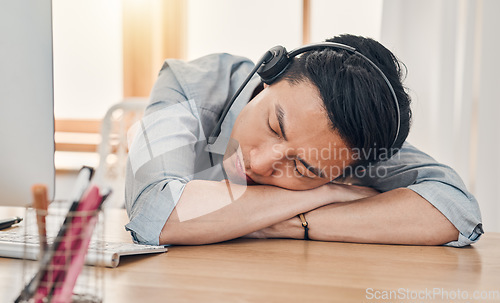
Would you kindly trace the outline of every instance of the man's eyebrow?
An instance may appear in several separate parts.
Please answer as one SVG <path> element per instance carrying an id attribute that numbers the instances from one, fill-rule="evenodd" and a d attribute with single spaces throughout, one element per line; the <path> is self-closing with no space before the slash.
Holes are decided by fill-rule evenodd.
<path id="1" fill-rule="evenodd" d="M 276 103 L 275 109 L 276 115 L 279 125 L 281 132 L 285 141 L 288 141 L 285 130 L 284 121 L 285 112 L 284 111 L 281 105 L 277 104 Z"/>
<path id="2" fill-rule="evenodd" d="M 326 177 L 321 170 L 312 166 L 303 159 L 302 159 L 299 157 L 296 158 L 305 166 L 306 170 L 307 169 L 312 173 L 317 176 L 321 178 L 326 178 Z"/>

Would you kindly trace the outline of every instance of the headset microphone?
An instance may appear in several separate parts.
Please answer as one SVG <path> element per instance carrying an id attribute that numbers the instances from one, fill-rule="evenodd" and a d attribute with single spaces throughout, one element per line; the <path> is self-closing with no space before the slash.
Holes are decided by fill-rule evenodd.
<path id="1" fill-rule="evenodd" d="M 354 48 L 350 46 L 338 43 L 330 42 L 321 42 L 300 47 L 289 52 L 282 46 L 276 46 L 267 51 L 257 63 L 245 80 L 233 96 L 226 106 L 209 138 L 206 139 L 209 145 L 214 144 L 221 131 L 221 125 L 232 105 L 243 89 L 248 83 L 252 77 L 256 72 L 261 78 L 264 83 L 269 84 L 273 83 L 287 68 L 293 58 L 307 51 L 328 48 L 342 49 L 348 51 L 361 57 L 375 69 L 385 81 L 392 95 L 396 111 L 397 125 L 396 132 L 392 143 L 391 148 L 396 144 L 399 135 L 400 127 L 400 112 L 398 100 L 394 90 L 388 79 L 379 67 L 367 57 L 359 52 Z"/>
<path id="2" fill-rule="evenodd" d="M 207 139 L 207 143 L 210 145 L 214 144 L 216 140 L 220 133 L 222 124 L 224 119 L 229 111 L 232 105 L 241 92 L 248 83 L 260 66 L 268 62 L 273 59 L 273 54 L 271 51 L 267 51 L 259 60 L 252 70 L 233 96 L 225 107 L 219 119 L 219 120 L 211 134 Z"/>

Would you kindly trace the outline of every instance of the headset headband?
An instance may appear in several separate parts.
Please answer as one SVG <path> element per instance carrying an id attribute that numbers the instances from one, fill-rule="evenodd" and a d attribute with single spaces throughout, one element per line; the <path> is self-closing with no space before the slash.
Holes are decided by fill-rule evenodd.
<path id="1" fill-rule="evenodd" d="M 220 133 L 222 123 L 232 105 L 241 92 L 256 72 L 261 78 L 264 83 L 270 84 L 276 80 L 286 69 L 291 62 L 293 58 L 307 51 L 325 48 L 333 48 L 346 50 L 361 57 L 367 62 L 381 75 L 388 87 L 392 95 L 397 118 L 397 125 L 396 132 L 391 148 L 396 144 L 399 135 L 400 127 L 400 110 L 398 100 L 394 90 L 388 79 L 379 67 L 367 57 L 359 52 L 354 48 L 350 46 L 338 43 L 330 42 L 323 42 L 303 46 L 295 49 L 289 52 L 282 46 L 276 46 L 267 51 L 260 59 L 242 84 L 233 96 L 224 110 L 218 122 L 210 136 L 207 140 L 208 144 L 214 144 Z"/>

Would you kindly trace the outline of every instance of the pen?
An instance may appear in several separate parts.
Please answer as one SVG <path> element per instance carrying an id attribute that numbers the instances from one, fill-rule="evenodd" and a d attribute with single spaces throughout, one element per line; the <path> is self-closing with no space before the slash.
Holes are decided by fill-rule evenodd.
<path id="1" fill-rule="evenodd" d="M 38 230 L 40 247 L 40 256 L 41 258 L 48 249 L 46 233 L 46 217 L 48 209 L 47 186 L 42 184 L 36 184 L 32 186 L 33 201 L 33 205 L 36 211 L 36 214 Z"/>
<path id="2" fill-rule="evenodd" d="M 80 170 L 80 171 L 75 182 L 73 193 L 71 198 L 73 202 L 73 204 L 78 204 L 86 190 L 87 190 L 91 179 L 94 173 L 94 169 L 90 167 L 86 166 L 83 166 Z"/>
<path id="3" fill-rule="evenodd" d="M 0 220 L 0 230 L 5 229 L 10 227 L 14 224 L 20 223 L 23 219 L 20 217 L 15 217 L 11 218 L 5 219 Z"/>

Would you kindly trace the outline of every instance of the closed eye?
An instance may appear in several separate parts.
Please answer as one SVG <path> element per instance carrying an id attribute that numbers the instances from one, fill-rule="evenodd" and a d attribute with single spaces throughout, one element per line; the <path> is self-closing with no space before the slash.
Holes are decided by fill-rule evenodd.
<path id="1" fill-rule="evenodd" d="M 293 161 L 294 165 L 294 170 L 298 173 L 300 177 L 307 177 L 301 173 L 298 169 L 297 162 L 297 160 L 295 160 Z"/>
<path id="2" fill-rule="evenodd" d="M 307 162 L 299 157 L 297 157 L 294 161 L 295 171 L 297 171 L 300 175 L 301 176 L 306 177 L 310 179 L 316 179 L 316 177 L 324 178 L 323 174 L 317 169 L 308 164 Z M 302 169 L 304 173 L 300 172 L 298 168 L 300 165 L 296 162 L 300 162 L 303 167 Z"/>
<path id="3" fill-rule="evenodd" d="M 272 128 L 269 119 L 268 121 L 268 127 L 271 132 L 278 137 L 280 137 L 280 135 Z"/>

